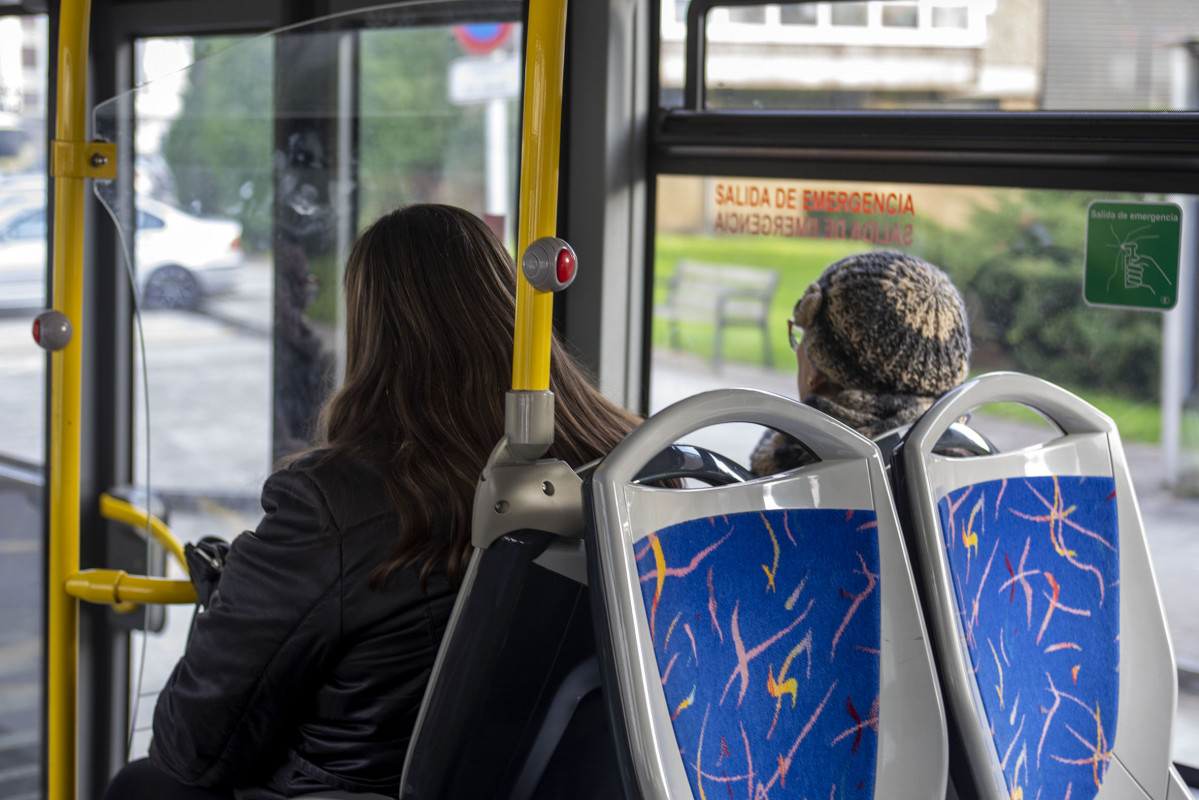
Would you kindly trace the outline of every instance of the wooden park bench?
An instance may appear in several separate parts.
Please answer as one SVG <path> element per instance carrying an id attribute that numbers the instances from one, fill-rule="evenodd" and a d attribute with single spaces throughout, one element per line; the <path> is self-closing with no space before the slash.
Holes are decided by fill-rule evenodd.
<path id="1" fill-rule="evenodd" d="M 771 302 L 779 280 L 779 274 L 776 270 L 679 260 L 669 280 L 665 302 L 655 307 L 655 318 L 669 320 L 669 336 L 672 349 L 681 348 L 678 321 L 697 321 L 714 325 L 713 366 L 719 369 L 722 359 L 723 332 L 727 327 L 752 326 L 761 329 L 763 345 L 763 364 L 773 366 L 772 351 L 767 324 Z"/>

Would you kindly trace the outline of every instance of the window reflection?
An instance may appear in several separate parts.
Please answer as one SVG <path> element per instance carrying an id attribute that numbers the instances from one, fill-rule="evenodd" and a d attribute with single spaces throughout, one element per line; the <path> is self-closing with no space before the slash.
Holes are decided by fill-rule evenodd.
<path id="1" fill-rule="evenodd" d="M 518 25 L 500 22 L 486 52 L 453 27 L 296 30 L 260 38 L 213 37 L 139 40 L 137 73 L 151 80 L 136 90 L 136 196 L 126 238 L 133 243 L 139 274 L 160 248 L 184 259 L 210 254 L 204 266 L 181 261 L 164 286 L 179 303 L 156 302 L 150 289 L 142 291 L 145 358 L 135 353 L 137 374 L 148 372 L 148 409 L 140 380 L 135 382 L 134 473 L 171 505 L 171 525 L 184 541 L 213 533 L 231 538 L 258 523 L 261 484 L 277 461 L 315 444 L 317 411 L 340 377 L 344 337 L 341 315 L 341 269 L 357 231 L 381 214 L 407 203 L 444 202 L 470 208 L 511 240 L 520 81 Z M 148 638 L 144 696 L 139 703 L 133 754 L 145 753 L 155 694 L 186 641 L 187 616 L 170 611 L 165 633 Z M 97 111 L 97 127 L 112 136 L 122 107 L 118 97 Z M 198 278 L 218 272 L 223 267 L 231 280 L 215 288 L 202 281 L 195 297 L 185 292 L 188 275 Z"/>

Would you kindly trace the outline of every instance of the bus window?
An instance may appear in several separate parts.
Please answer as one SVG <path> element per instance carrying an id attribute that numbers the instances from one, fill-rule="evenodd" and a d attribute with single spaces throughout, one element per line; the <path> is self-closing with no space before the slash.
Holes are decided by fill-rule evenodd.
<path id="1" fill-rule="evenodd" d="M 378 8 L 368 24 L 355 24 L 355 15 L 340 16 L 330 31 L 319 24 L 255 38 L 225 36 L 138 40 L 136 48 L 139 85 L 132 104 L 111 100 L 96 111 L 96 128 L 105 137 L 121 140 L 131 128 L 136 159 L 131 192 L 112 182 L 97 188 L 120 225 L 139 291 L 144 349 L 135 352 L 134 480 L 167 500 L 173 529 L 184 542 L 210 534 L 230 538 L 257 525 L 261 484 L 278 460 L 313 446 L 319 408 L 339 381 L 344 339 L 340 297 L 342 265 L 358 230 L 389 209 L 414 202 L 445 202 L 469 208 L 511 240 L 520 84 L 518 24 L 511 22 L 395 29 Z M 190 609 L 173 607 L 164 634 L 148 639 L 145 672 L 131 677 L 138 699 L 132 755 L 145 752 L 156 694 L 186 642 Z M 118 115 L 133 106 L 132 127 Z"/>
<path id="2" fill-rule="evenodd" d="M 361 56 L 359 228 L 365 227 L 388 210 L 411 202 L 442 202 L 475 210 L 515 250 L 515 206 L 521 72 L 518 52 L 522 36 L 517 22 L 450 28 L 363 31 Z M 426 71 L 418 80 L 411 80 L 402 64 L 411 63 Z"/>
<path id="3" fill-rule="evenodd" d="M 36 346 L 30 334 L 34 315 L 46 306 L 45 162 L 47 67 L 51 54 L 46 16 L 0 16 L 0 420 L 0 565 L 0 606 L 6 611 L 0 629 L 0 765 L 0 797 L 34 797 L 42 781 L 39 760 L 42 738 L 42 576 L 45 353 Z"/>
<path id="4" fill-rule="evenodd" d="M 1198 513 L 1199 459 L 1199 397 L 1195 387 L 1195 342 L 1173 338 L 1171 328 L 1180 312 L 1091 304 L 1084 297 L 1084 283 L 1097 267 L 1105 287 L 1135 284 L 1152 305 L 1187 283 L 1193 262 L 1140 272 L 1127 270 L 1116 232 L 1088 225 L 1092 201 L 1151 202 L 1181 209 L 1186 220 L 1196 209 L 1196 197 L 926 185 L 718 177 L 659 176 L 657 190 L 651 373 L 651 412 L 697 391 L 724 386 L 752 386 L 797 397 L 797 361 L 789 345 L 787 323 L 797 300 L 830 262 L 852 253 L 885 247 L 916 255 L 944 268 L 960 290 L 967 305 L 972 343 L 971 373 L 1010 369 L 1046 378 L 1082 396 L 1116 420 L 1130 461 L 1180 669 L 1186 674 L 1199 667 L 1199 631 L 1189 623 L 1196 569 L 1189 553 L 1192 514 Z M 1024 446 L 1058 434 L 1022 407 L 1003 404 L 976 412 L 975 424 L 1001 446 Z M 1181 696 L 1175 758 L 1185 763 L 1199 760 L 1199 696 Z M 736 439 L 726 433 L 710 442 L 697 441 L 745 464 L 757 438 L 747 433 Z M 737 295 L 737 313 L 721 316 L 713 297 L 722 291 Z M 1183 380 L 1182 398 L 1162 402 L 1171 380 Z M 1162 233 L 1145 229 L 1131 238 Z"/>
<path id="5" fill-rule="evenodd" d="M 1199 38 L 1199 26 L 1189 0 L 1132 4 L 1111 0 L 1086 4 L 1085 15 L 1076 3 L 1057 0 L 873 0 L 869 2 L 818 2 L 712 8 L 706 18 L 705 107 L 715 109 L 777 109 L 894 110 L 917 109 L 1144 111 L 1195 107 L 1179 98 L 1177 88 L 1186 42 Z M 661 103 L 668 107 L 682 105 L 685 18 L 672 0 L 663 0 L 661 19 Z"/>

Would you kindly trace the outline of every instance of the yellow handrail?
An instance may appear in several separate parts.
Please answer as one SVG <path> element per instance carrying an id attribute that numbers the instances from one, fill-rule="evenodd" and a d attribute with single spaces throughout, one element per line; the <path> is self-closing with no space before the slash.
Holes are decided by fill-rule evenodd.
<path id="1" fill-rule="evenodd" d="M 145 510 L 132 505 L 109 494 L 105 493 L 100 496 L 100 512 L 102 517 L 141 529 L 145 529 L 148 521 L 151 536 L 167 550 L 183 568 L 186 575 L 189 571 L 183 548 L 165 523 Z M 148 600 L 147 602 L 167 603 L 172 601 L 164 600 Z"/>
<path id="2" fill-rule="evenodd" d="M 66 593 L 75 598 L 94 603 L 104 603 L 117 605 L 126 603 L 193 604 L 197 601 L 195 591 L 191 581 L 130 575 L 121 570 L 99 569 L 89 569 L 72 575 L 65 583 Z"/>
<path id="3" fill-rule="evenodd" d="M 518 261 L 530 243 L 541 237 L 554 235 L 556 225 L 566 13 L 566 0 L 531 0 L 529 8 L 525 72 L 519 221 L 518 228 Z M 512 389 L 540 391 L 549 389 L 550 343 L 553 293 L 534 290 L 518 268 Z"/>
<path id="4" fill-rule="evenodd" d="M 50 800 L 65 800 L 75 795 L 75 765 L 78 602 L 64 590 L 68 578 L 79 570 L 80 492 L 79 486 L 82 350 L 83 213 L 85 178 L 71 170 L 54 170 L 55 185 L 52 297 L 53 308 L 65 315 L 73 327 L 73 338 L 64 348 L 51 354 L 50 365 L 49 448 L 47 456 L 49 511 L 47 645 L 47 795 Z M 83 143 L 86 133 L 86 87 L 90 9 L 90 0 L 62 0 L 59 19 L 55 140 L 62 143 Z"/>

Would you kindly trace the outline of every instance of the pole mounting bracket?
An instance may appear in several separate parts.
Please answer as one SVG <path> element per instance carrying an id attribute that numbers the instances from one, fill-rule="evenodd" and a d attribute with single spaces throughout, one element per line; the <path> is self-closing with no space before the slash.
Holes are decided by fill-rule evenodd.
<path id="1" fill-rule="evenodd" d="M 54 140 L 51 144 L 51 176 L 60 177 L 91 179 L 115 179 L 117 175 L 117 149 L 115 143 L 101 142 L 78 142 Z"/>

